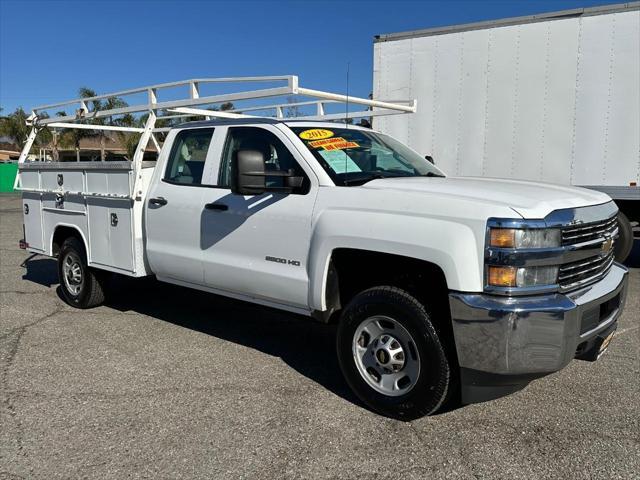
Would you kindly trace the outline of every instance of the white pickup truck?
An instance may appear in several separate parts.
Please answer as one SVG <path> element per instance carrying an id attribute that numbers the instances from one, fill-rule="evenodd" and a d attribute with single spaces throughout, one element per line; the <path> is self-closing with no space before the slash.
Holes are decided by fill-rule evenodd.
<path id="1" fill-rule="evenodd" d="M 485 401 L 520 390 L 534 379 L 562 369 L 573 359 L 595 360 L 605 350 L 615 330 L 626 296 L 627 269 L 613 260 L 613 243 L 617 235 L 617 207 L 606 194 L 585 189 L 500 179 L 448 177 L 425 158 L 390 137 L 364 127 L 317 120 L 251 117 L 230 113 L 227 118 L 182 124 L 169 130 L 156 162 L 90 162 L 21 162 L 18 179 L 23 192 L 25 238 L 20 244 L 29 251 L 58 258 L 61 291 L 69 305 L 87 309 L 104 301 L 105 271 L 134 276 L 155 275 L 159 280 L 303 314 L 320 321 L 338 323 L 337 346 L 339 362 L 347 382 L 360 399 L 380 414 L 407 420 L 435 412 L 451 399 L 468 403 Z M 34 129 L 43 125 L 33 116 Z"/>

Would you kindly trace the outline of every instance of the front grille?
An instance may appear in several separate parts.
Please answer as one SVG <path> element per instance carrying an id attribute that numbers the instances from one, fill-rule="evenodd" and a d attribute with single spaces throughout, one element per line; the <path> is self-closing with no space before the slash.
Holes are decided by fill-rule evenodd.
<path id="1" fill-rule="evenodd" d="M 559 269 L 558 282 L 562 291 L 566 291 L 578 288 L 598 280 L 606 274 L 612 266 L 614 259 L 613 244 L 605 255 L 601 253 L 585 259 L 561 265 Z M 589 248 L 600 240 L 603 244 L 610 239 L 614 240 L 618 233 L 617 215 L 615 215 L 606 219 L 594 222 L 577 225 L 570 225 L 562 229 L 562 246 L 579 245 L 578 248 L 582 248 L 581 244 L 589 242 Z"/>
<path id="2" fill-rule="evenodd" d="M 591 223 L 569 226 L 562 229 L 562 245 L 571 245 L 586 242 L 600 238 L 613 237 L 617 234 L 617 216 L 614 216 L 607 219 Z"/>
<path id="3" fill-rule="evenodd" d="M 562 265 L 559 269 L 558 283 L 563 291 L 567 291 L 593 282 L 604 276 L 612 266 L 614 259 L 613 247 L 606 256 L 599 255 L 578 261 Z"/>

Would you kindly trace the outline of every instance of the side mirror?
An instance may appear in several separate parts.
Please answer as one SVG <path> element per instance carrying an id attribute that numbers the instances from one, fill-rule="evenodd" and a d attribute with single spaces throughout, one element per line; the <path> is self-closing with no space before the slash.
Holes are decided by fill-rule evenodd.
<path id="1" fill-rule="evenodd" d="M 289 193 L 302 187 L 304 183 L 304 176 L 296 176 L 295 172 L 291 169 L 287 171 L 265 171 L 265 159 L 262 152 L 254 150 L 241 150 L 236 152 L 232 159 L 231 170 L 231 189 L 233 194 L 248 195 L 257 195 L 267 192 L 278 192 Z M 279 177 L 283 178 L 282 186 L 266 186 L 266 177 Z"/>
<path id="2" fill-rule="evenodd" d="M 248 195 L 255 195 L 264 193 L 266 189 L 265 182 L 265 159 L 262 152 L 254 150 L 239 150 L 234 155 L 232 159 L 231 170 L 231 189 L 233 194 Z"/>
<path id="3" fill-rule="evenodd" d="M 305 177 L 299 176 L 295 176 L 293 170 L 288 171 L 289 175 L 289 176 L 285 177 L 285 184 L 286 188 L 293 190 L 301 188 L 303 186 L 304 178 Z"/>
<path id="4" fill-rule="evenodd" d="M 426 154 L 424 158 L 431 163 L 434 164 L 434 160 L 432 156 L 428 155 L 427 156 Z"/>

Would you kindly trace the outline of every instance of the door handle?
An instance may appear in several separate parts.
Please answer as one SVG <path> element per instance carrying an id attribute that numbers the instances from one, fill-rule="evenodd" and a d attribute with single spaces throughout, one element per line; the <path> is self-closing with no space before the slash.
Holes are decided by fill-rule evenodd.
<path id="1" fill-rule="evenodd" d="M 228 205 L 219 203 L 207 203 L 209 204 L 205 204 L 205 208 L 209 210 L 213 210 L 224 211 L 228 210 Z"/>
<path id="2" fill-rule="evenodd" d="M 149 203 L 153 205 L 155 205 L 162 206 L 167 204 L 169 202 L 163 197 L 155 197 L 157 198 L 153 198 L 149 199 Z"/>

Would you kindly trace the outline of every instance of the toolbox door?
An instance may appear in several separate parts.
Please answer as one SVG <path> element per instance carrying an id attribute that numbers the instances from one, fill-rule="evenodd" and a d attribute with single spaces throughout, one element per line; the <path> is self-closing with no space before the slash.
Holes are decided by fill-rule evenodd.
<path id="1" fill-rule="evenodd" d="M 44 251 L 43 228 L 40 193 L 23 192 L 23 217 L 25 241 L 29 244 L 29 249 L 41 251 Z"/>

